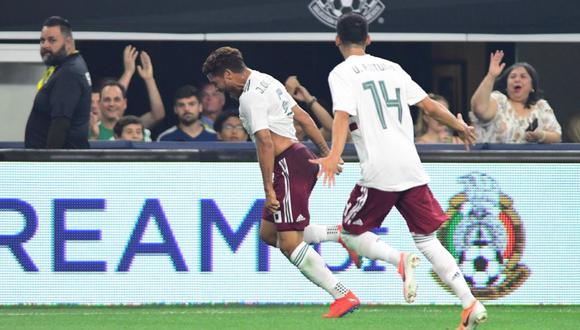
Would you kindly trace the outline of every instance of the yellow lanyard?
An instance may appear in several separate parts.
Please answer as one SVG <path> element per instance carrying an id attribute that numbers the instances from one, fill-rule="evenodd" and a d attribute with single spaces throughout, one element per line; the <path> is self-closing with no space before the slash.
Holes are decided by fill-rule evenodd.
<path id="1" fill-rule="evenodd" d="M 56 66 L 49 66 L 44 74 L 37 84 L 37 91 L 39 91 L 44 85 L 48 80 L 54 72 L 56 68 Z"/>

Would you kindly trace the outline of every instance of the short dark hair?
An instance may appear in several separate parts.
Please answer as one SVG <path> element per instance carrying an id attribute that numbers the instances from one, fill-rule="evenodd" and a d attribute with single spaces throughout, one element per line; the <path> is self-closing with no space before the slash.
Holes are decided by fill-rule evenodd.
<path id="1" fill-rule="evenodd" d="M 231 117 L 238 117 L 239 119 L 239 113 L 236 111 L 232 110 L 228 110 L 221 113 L 216 119 L 213 126 L 214 131 L 219 133 L 222 130 L 224 122 L 230 118 Z"/>
<path id="2" fill-rule="evenodd" d="M 494 89 L 501 91 L 507 94 L 506 92 L 507 86 L 507 81 L 509 76 L 514 69 L 518 67 L 523 67 L 527 72 L 530 76 L 532 81 L 532 89 L 525 104 L 525 108 L 529 108 L 543 98 L 543 92 L 540 88 L 539 81 L 539 76 L 537 72 L 534 67 L 530 64 L 526 62 L 519 62 L 512 65 L 505 70 L 496 80 L 494 85 Z"/>
<path id="3" fill-rule="evenodd" d="M 110 79 L 112 80 L 107 80 L 103 81 L 100 87 L 100 92 L 99 92 L 102 96 L 102 91 L 105 87 L 110 86 L 115 86 L 119 88 L 121 90 L 123 98 L 126 99 L 126 91 L 125 86 L 120 83 L 119 81 Z"/>
<path id="4" fill-rule="evenodd" d="M 124 128 L 129 125 L 133 124 L 137 124 L 141 125 L 142 129 L 144 129 L 144 127 L 143 123 L 140 118 L 132 115 L 128 115 L 120 118 L 116 123 L 113 129 L 114 133 L 116 137 L 120 137 L 122 134 Z"/>
<path id="5" fill-rule="evenodd" d="M 354 12 L 350 12 L 341 16 L 338 20 L 336 30 L 337 30 L 337 34 L 343 43 L 348 44 L 357 44 L 364 45 L 365 42 L 368 36 L 368 24 L 366 20 L 363 16 L 358 13 Z"/>
<path id="6" fill-rule="evenodd" d="M 72 37 L 72 27 L 68 20 L 59 16 L 51 16 L 45 20 L 42 26 L 50 27 L 59 26 L 60 28 L 61 34 L 66 37 Z"/>
<path id="7" fill-rule="evenodd" d="M 225 94 L 224 93 L 223 91 L 218 89 L 215 83 L 214 83 L 210 81 L 205 81 L 201 86 L 201 90 L 203 95 L 203 91 L 209 86 L 213 86 L 219 93 Z"/>
<path id="8" fill-rule="evenodd" d="M 175 105 L 176 101 L 180 99 L 187 98 L 194 96 L 197 98 L 198 102 L 202 100 L 200 91 L 195 87 L 191 85 L 186 85 L 179 87 L 175 92 L 173 98 L 173 104 Z"/>
<path id="9" fill-rule="evenodd" d="M 243 71 L 246 67 L 243 57 L 242 53 L 238 49 L 231 47 L 222 47 L 215 50 L 208 56 L 203 65 L 202 70 L 204 75 L 221 75 L 228 69 L 234 72 L 238 73 Z"/>

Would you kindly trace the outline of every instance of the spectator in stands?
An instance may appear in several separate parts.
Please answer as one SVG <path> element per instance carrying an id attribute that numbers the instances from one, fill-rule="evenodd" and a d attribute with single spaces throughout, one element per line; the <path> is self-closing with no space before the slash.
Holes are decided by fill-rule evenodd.
<path id="1" fill-rule="evenodd" d="M 537 72 L 530 64 L 523 62 L 513 64 L 502 74 L 505 64 L 501 62 L 504 55 L 503 51 L 496 51 L 490 55 L 490 62 L 488 72 L 471 98 L 471 110 L 470 116 L 476 131 L 478 142 L 499 143 L 524 143 L 528 142 L 549 143 L 556 143 L 561 141 L 561 128 L 552 109 L 546 100 L 542 98 L 542 93 L 539 87 L 539 80 Z"/>
<path id="2" fill-rule="evenodd" d="M 285 82 L 285 86 L 288 93 L 298 102 L 304 103 L 304 108 L 319 122 L 321 126 L 320 130 L 324 138 L 328 141 L 331 139 L 332 125 L 333 119 L 329 112 L 319 103 L 317 98 L 311 95 L 307 88 L 300 84 L 296 76 L 292 75 L 287 78 Z M 304 141 L 306 135 L 300 125 L 295 120 L 294 124 L 296 131 L 296 136 L 299 141 Z"/>
<path id="3" fill-rule="evenodd" d="M 463 143 L 459 138 L 452 135 L 447 126 L 443 125 L 420 109 L 419 109 L 416 127 L 416 136 L 415 143 L 420 144 L 433 144 L 454 143 L 458 144 Z M 445 108 L 449 109 L 449 103 L 443 96 L 436 94 L 430 93 L 429 97 L 437 102 L 441 103 Z"/>
<path id="4" fill-rule="evenodd" d="M 40 39 L 40 52 L 43 62 L 49 67 L 37 85 L 37 93 L 25 128 L 25 148 L 57 148 L 76 149 L 89 148 L 87 133 L 89 129 L 89 124 L 91 101 L 91 79 L 84 59 L 76 49 L 71 26 L 67 20 L 61 17 L 53 16 L 45 20 L 42 27 Z"/>
<path id="5" fill-rule="evenodd" d="M 206 82 L 202 87 L 202 102 L 203 108 L 201 118 L 201 123 L 207 130 L 212 131 L 214 126 L 214 123 L 217 118 L 224 110 L 225 105 L 226 101 L 225 95 L 222 91 L 218 90 L 214 84 L 210 82 Z"/>
<path id="6" fill-rule="evenodd" d="M 566 131 L 567 141 L 574 143 L 580 143 L 580 114 L 578 113 L 569 118 L 566 127 Z"/>
<path id="7" fill-rule="evenodd" d="M 121 140 L 139 142 L 144 142 L 144 126 L 141 119 L 138 116 L 129 115 L 120 118 L 116 123 L 114 127 L 115 140 Z"/>
<path id="8" fill-rule="evenodd" d="M 99 129 L 99 125 L 101 122 L 100 98 L 100 84 L 96 86 L 93 84 L 91 95 L 91 109 L 89 125 L 89 139 L 93 136 L 98 136 Z"/>
<path id="9" fill-rule="evenodd" d="M 91 93 L 91 116 L 95 116 L 96 118 L 100 118 L 100 103 L 99 105 L 100 97 L 100 91 L 98 90 L 93 90 Z"/>
<path id="10" fill-rule="evenodd" d="M 139 54 L 135 48 L 129 45 L 124 49 L 124 65 L 125 69 L 123 74 L 119 81 L 105 81 L 101 87 L 100 94 L 100 111 L 101 109 L 100 122 L 98 125 L 91 125 L 91 139 L 102 140 L 110 140 L 114 135 L 113 128 L 116 123 L 124 114 L 127 108 L 127 101 L 126 92 L 136 67 L 140 77 L 144 80 L 149 98 L 151 110 L 140 117 L 145 128 L 151 128 L 165 117 L 165 109 L 156 83 L 154 77 L 153 66 L 149 55 L 142 50 Z M 138 54 L 142 65 L 135 67 L 135 62 Z M 146 129 L 146 140 L 148 140 L 148 134 Z"/>
<path id="11" fill-rule="evenodd" d="M 244 128 L 240 118 L 239 117 L 239 113 L 235 111 L 225 111 L 220 114 L 217 118 L 214 124 L 214 130 L 217 134 L 217 136 L 220 141 L 233 142 L 247 142 L 249 137 Z"/>
<path id="12" fill-rule="evenodd" d="M 159 135 L 157 141 L 217 141 L 217 136 L 213 130 L 210 131 L 203 126 L 200 119 L 202 111 L 201 95 L 196 87 L 190 85 L 186 85 L 177 89 L 173 99 L 174 107 L 174 111 L 178 118 L 178 124 L 170 128 Z"/>

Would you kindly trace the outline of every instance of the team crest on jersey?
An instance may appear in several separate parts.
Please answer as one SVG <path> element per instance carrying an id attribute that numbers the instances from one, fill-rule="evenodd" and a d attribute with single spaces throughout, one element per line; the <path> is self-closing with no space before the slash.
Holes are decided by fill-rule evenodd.
<path id="1" fill-rule="evenodd" d="M 455 258 L 474 296 L 482 300 L 495 300 L 511 293 L 524 283 L 530 274 L 529 268 L 520 263 L 525 247 L 525 233 L 521 219 L 513 207 L 512 199 L 501 191 L 496 180 L 484 173 L 474 172 L 459 178 L 459 182 L 465 185 L 465 189 L 451 198 L 447 212 L 450 219 L 438 230 L 438 238 Z M 432 270 L 432 276 L 438 281 L 440 285 L 451 291 Z"/>
<path id="2" fill-rule="evenodd" d="M 369 24 L 378 18 L 385 9 L 387 7 L 379 0 L 313 0 L 308 7 L 314 16 L 320 21 L 331 28 L 335 28 L 339 17 L 345 13 L 356 12 L 364 16 Z"/>

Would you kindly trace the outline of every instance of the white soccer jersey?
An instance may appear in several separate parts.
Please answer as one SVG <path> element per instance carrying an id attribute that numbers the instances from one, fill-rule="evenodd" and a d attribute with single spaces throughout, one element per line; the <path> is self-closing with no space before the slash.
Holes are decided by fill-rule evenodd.
<path id="1" fill-rule="evenodd" d="M 427 95 L 398 64 L 368 54 L 359 56 L 351 56 L 333 69 L 328 78 L 333 101 L 333 111 L 344 111 L 350 114 L 350 125 L 351 133 L 360 161 L 362 176 L 360 185 L 387 191 L 403 191 L 429 182 L 429 178 L 422 165 L 414 143 L 413 124 L 409 106 L 415 104 L 424 99 Z"/>
<path id="2" fill-rule="evenodd" d="M 255 132 L 264 129 L 268 129 L 277 134 L 286 137 L 296 140 L 295 129 L 293 123 L 293 113 L 292 109 L 296 104 L 295 100 L 291 97 L 282 84 L 277 80 L 269 75 L 253 70 L 247 80 L 242 93 L 239 99 L 239 108 L 240 118 L 244 127 L 249 134 L 252 140 L 255 141 Z"/>

